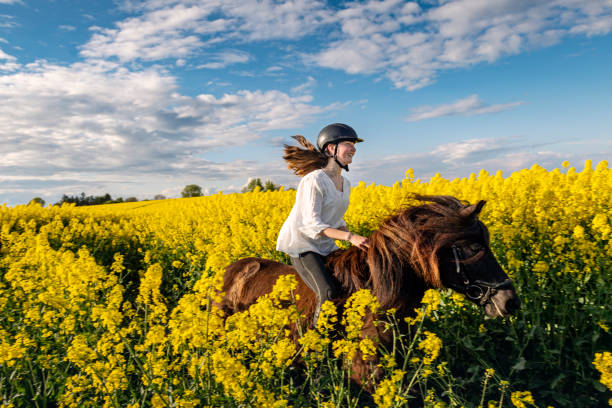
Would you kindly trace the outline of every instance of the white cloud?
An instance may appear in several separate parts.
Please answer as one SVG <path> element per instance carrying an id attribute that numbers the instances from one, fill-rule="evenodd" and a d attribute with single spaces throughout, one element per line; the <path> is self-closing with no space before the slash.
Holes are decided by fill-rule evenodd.
<path id="1" fill-rule="evenodd" d="M 82 47 L 81 54 L 88 58 L 102 58 L 115 57 L 124 62 L 138 59 L 151 61 L 169 58 L 182 58 L 187 57 L 210 45 L 229 40 L 249 41 L 273 39 L 296 39 L 311 33 L 322 24 L 331 20 L 331 11 L 325 9 L 322 2 L 309 0 L 293 0 L 280 3 L 270 0 L 185 1 L 164 2 L 154 0 L 138 2 L 131 1 L 124 3 L 124 9 L 142 14 L 117 23 L 115 28 L 95 28 L 94 34 L 88 43 Z"/>
<path id="2" fill-rule="evenodd" d="M 463 0 L 447 1 L 436 7 L 420 9 L 416 3 L 403 4 L 396 1 L 380 1 L 370 0 L 364 3 L 349 3 L 338 14 L 341 30 L 339 37 L 310 59 L 322 66 L 343 70 L 349 73 L 383 73 L 398 87 L 412 90 L 431 84 L 439 71 L 485 62 L 491 62 L 507 55 L 513 55 L 529 49 L 551 45 L 570 35 L 582 34 L 591 35 L 604 35 L 612 31 L 612 4 L 607 0 L 580 2 L 573 0 L 561 0 L 546 2 L 534 2 L 526 0 Z"/>
<path id="3" fill-rule="evenodd" d="M 412 109 L 412 114 L 405 119 L 409 122 L 440 117 L 458 115 L 471 116 L 499 112 L 511 109 L 524 103 L 522 101 L 503 104 L 487 105 L 476 95 L 472 95 L 462 99 L 458 100 L 450 104 L 446 104 L 435 106 L 424 106 Z"/>
<path id="4" fill-rule="evenodd" d="M 80 63 L 69 66 L 60 66 L 40 61 L 29 65 L 18 72 L 0 76 L 0 99 L 4 102 L 0 114 L 0 138 L 3 142 L 0 146 L 0 174 L 4 177 L 29 177 L 41 180 L 50 177 L 67 178 L 87 186 L 87 180 L 106 186 L 109 180 L 122 180 L 127 183 L 153 182 L 191 175 L 205 177 L 211 180 L 222 180 L 234 177 L 239 167 L 241 175 L 254 165 L 247 162 L 217 163 L 203 159 L 202 155 L 214 149 L 247 144 L 270 130 L 295 128 L 311 121 L 318 115 L 341 106 L 334 104 L 325 107 L 314 105 L 310 96 L 292 96 L 279 91 L 241 91 L 220 96 L 204 94 L 191 97 L 178 94 L 175 78 L 154 69 L 132 72 L 112 63 Z"/>
<path id="5" fill-rule="evenodd" d="M 295 94 L 299 94 L 310 93 L 312 89 L 316 86 L 317 82 L 312 76 L 308 76 L 306 82 L 292 88 L 291 87 L 291 92 Z"/>
<path id="6" fill-rule="evenodd" d="M 504 138 L 476 138 L 438 145 L 431 151 L 406 154 L 397 154 L 367 159 L 358 158 L 351 166 L 351 171 L 348 175 L 353 183 L 360 181 L 391 185 L 396 181 L 402 180 L 407 169 L 412 167 L 417 178 L 426 181 L 437 173 L 448 179 L 467 176 L 482 169 L 492 174 L 500 170 L 507 176 L 511 173 L 531 166 L 535 163 L 550 170 L 560 167 L 564 159 L 579 167 L 588 159 L 592 159 L 595 164 L 601 160 L 608 159 L 612 151 L 608 148 L 594 155 L 591 148 L 581 148 L 593 143 L 601 147 L 601 140 L 561 141 L 542 143 L 523 137 L 506 137 Z"/>
<path id="7" fill-rule="evenodd" d="M 301 38 L 313 32 L 324 23 L 333 21 L 333 14 L 331 10 L 327 9 L 322 1 L 316 0 L 291 0 L 280 2 L 272 0 L 225 0 L 221 7 L 222 12 L 229 18 L 237 23 L 235 35 L 246 35 L 249 40 L 286 39 L 294 39 Z"/>
<path id="8" fill-rule="evenodd" d="M 4 28 L 9 29 L 19 26 L 18 25 L 14 20 L 16 19 L 13 16 L 4 14 L 0 14 L 0 28 Z"/>
<path id="9" fill-rule="evenodd" d="M 10 55 L 6 53 L 1 49 L 0 50 L 0 60 L 7 60 L 12 61 L 16 60 L 16 57 Z"/>
<path id="10" fill-rule="evenodd" d="M 153 61 L 171 58 L 182 59 L 206 54 L 207 49 L 215 47 L 211 60 L 201 66 L 213 69 L 227 67 L 233 60 L 214 56 L 227 42 L 250 42 L 274 39 L 295 40 L 308 36 L 318 36 L 322 43 L 321 51 L 304 57 L 306 61 L 352 74 L 380 74 L 391 80 L 396 87 L 412 90 L 431 84 L 440 71 L 493 61 L 531 49 L 551 45 L 570 35 L 603 35 L 612 31 L 612 4 L 607 0 L 580 2 L 576 0 L 558 0 L 546 2 L 535 2 L 527 0 L 452 0 L 422 8 L 415 2 L 406 3 L 400 0 L 368 0 L 361 2 L 347 2 L 338 8 L 317 0 L 294 0 L 279 2 L 272 0 L 167 0 L 128 0 L 123 3 L 123 9 L 136 15 L 119 22 L 112 28 L 95 28 L 91 40 L 81 48 L 82 55 L 88 58 L 117 58 L 123 62 L 138 60 Z M 243 58 L 235 62 L 245 62 Z"/>
<path id="11" fill-rule="evenodd" d="M 67 31 L 75 31 L 76 29 L 76 27 L 69 25 L 61 25 L 58 27 L 60 30 Z"/>
<path id="12" fill-rule="evenodd" d="M 246 52 L 237 50 L 229 50 L 217 54 L 212 57 L 212 62 L 200 65 L 196 68 L 217 69 L 224 68 L 230 65 L 241 63 L 245 63 L 251 60 L 252 58 L 250 54 Z"/>
<path id="13" fill-rule="evenodd" d="M 432 155 L 438 156 L 443 163 L 452 163 L 456 164 L 459 162 L 467 159 L 474 155 L 479 154 L 484 152 L 488 153 L 495 152 L 500 148 L 500 139 L 472 139 L 440 145 L 432 151 Z"/>
<path id="14" fill-rule="evenodd" d="M 189 55 L 205 44 L 192 32 L 199 28 L 199 20 L 205 17 L 213 11 L 214 7 L 203 5 L 187 6 L 179 4 L 172 7 L 158 10 L 154 10 L 140 17 L 133 17 L 117 23 L 117 28 L 113 29 L 93 28 L 94 34 L 88 43 L 83 46 L 81 52 L 87 58 L 101 58 L 116 57 L 122 61 L 128 61 L 136 59 L 149 60 L 156 60 L 168 58 L 181 58 Z"/>
<path id="15" fill-rule="evenodd" d="M 10 72 L 18 70 L 22 66 L 16 62 L 17 58 L 4 52 L 1 48 L 0 50 L 0 72 Z"/>

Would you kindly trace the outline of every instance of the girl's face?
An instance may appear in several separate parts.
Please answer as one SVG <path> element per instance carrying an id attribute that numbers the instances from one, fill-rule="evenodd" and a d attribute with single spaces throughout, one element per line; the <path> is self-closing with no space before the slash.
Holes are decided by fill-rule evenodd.
<path id="1" fill-rule="evenodd" d="M 342 141 L 337 146 L 337 157 L 340 162 L 345 165 L 352 163 L 352 159 L 356 151 L 355 147 L 354 142 L 348 141 Z M 328 147 L 330 155 L 333 155 L 334 149 L 334 145 L 329 145 Z"/>

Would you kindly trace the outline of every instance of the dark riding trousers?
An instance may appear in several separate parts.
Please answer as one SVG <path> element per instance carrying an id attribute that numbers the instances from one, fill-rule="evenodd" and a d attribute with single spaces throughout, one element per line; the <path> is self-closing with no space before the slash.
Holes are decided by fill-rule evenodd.
<path id="1" fill-rule="evenodd" d="M 325 266 L 323 256 L 317 253 L 308 251 L 300 254 L 298 258 L 290 257 L 291 262 L 304 282 L 313 290 L 317 297 L 317 306 L 315 315 L 317 315 L 322 303 L 335 297 L 337 290 L 337 285 L 332 275 Z"/>

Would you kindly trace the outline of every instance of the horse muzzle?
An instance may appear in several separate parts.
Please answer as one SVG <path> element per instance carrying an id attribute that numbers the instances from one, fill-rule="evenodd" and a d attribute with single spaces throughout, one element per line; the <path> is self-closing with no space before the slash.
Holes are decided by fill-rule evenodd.
<path id="1" fill-rule="evenodd" d="M 520 309 L 521 303 L 519 298 L 513 287 L 508 289 L 500 289 L 483 304 L 484 312 L 491 317 L 507 317 L 512 315 Z"/>

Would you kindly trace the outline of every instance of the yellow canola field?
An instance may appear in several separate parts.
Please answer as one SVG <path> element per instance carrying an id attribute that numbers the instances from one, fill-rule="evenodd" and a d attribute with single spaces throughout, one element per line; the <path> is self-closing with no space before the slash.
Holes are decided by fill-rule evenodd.
<path id="1" fill-rule="evenodd" d="M 354 336 L 335 340 L 325 328 L 326 320 L 336 318 L 332 310 L 319 330 L 307 330 L 297 345 L 286 338 L 287 325 L 300 319 L 296 307 L 281 308 L 282 300 L 291 299 L 294 280 L 279 281 L 274 292 L 247 311 L 224 321 L 212 305 L 224 266 L 243 257 L 255 256 L 288 262 L 286 255 L 274 251 L 277 235 L 295 200 L 295 191 L 284 190 L 107 205 L 92 207 L 41 207 L 37 205 L 0 208 L 0 407 L 56 402 L 61 406 L 155 407 L 168 406 L 357 406 L 361 403 L 347 379 L 346 356 L 360 349 L 366 357 L 375 351 L 372 341 Z M 610 280 L 612 268 L 612 172 L 604 160 L 593 169 L 589 161 L 580 173 L 565 162 L 563 168 L 548 171 L 537 165 L 505 177 L 481 172 L 462 179 L 447 180 L 437 175 L 427 182 L 413 179 L 412 171 L 391 187 L 360 183 L 352 189 L 350 206 L 345 218 L 351 231 L 366 235 L 391 214 L 415 202 L 411 194 L 452 195 L 467 201 L 487 200 L 480 218 L 489 227 L 494 253 L 527 299 L 538 290 L 582 292 L 579 308 L 589 311 L 587 316 L 575 316 L 599 334 L 591 349 L 575 346 L 571 352 L 581 353 L 592 370 L 584 374 L 592 383 L 594 373 L 601 373 L 601 383 L 609 387 L 612 373 L 610 353 L 596 345 L 610 343 Z M 457 406 L 491 402 L 502 406 L 534 404 L 532 393 L 505 380 L 517 370 L 530 370 L 529 361 L 516 369 L 482 367 L 483 392 L 472 399 L 452 389 L 452 360 L 440 361 L 441 335 L 424 329 L 446 324 L 443 316 L 471 316 L 485 333 L 487 322 L 458 295 L 427 295 L 421 320 L 412 322 L 411 338 L 401 338 L 403 356 L 408 363 L 398 367 L 394 356 L 383 353 L 384 380 L 379 383 L 371 402 L 380 407 L 403 406 L 411 396 L 407 389 L 419 386 L 421 403 L 426 406 Z M 362 318 L 366 308 L 377 309 L 377 301 L 359 292 L 346 312 Z M 540 327 L 550 337 L 562 326 L 539 314 L 525 326 Z M 556 395 L 565 393 L 562 380 Z M 547 306 L 525 303 L 524 308 Z M 301 369 L 290 363 L 301 359 Z M 346 363 L 329 364 L 335 358 Z"/>

